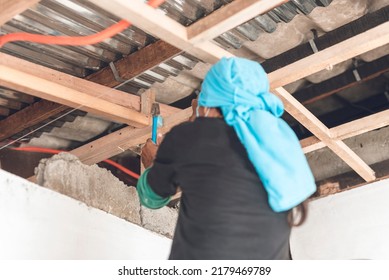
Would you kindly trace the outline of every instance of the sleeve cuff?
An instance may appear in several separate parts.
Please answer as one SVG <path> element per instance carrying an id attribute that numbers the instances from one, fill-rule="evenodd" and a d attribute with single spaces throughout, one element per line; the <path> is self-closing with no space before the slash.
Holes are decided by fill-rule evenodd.
<path id="1" fill-rule="evenodd" d="M 169 202 L 171 197 L 164 198 L 155 193 L 150 186 L 147 181 L 147 176 L 151 168 L 147 168 L 143 173 L 138 180 L 137 185 L 137 190 L 140 201 L 141 204 L 146 207 L 152 209 L 158 209 L 164 206 L 166 206 Z"/>

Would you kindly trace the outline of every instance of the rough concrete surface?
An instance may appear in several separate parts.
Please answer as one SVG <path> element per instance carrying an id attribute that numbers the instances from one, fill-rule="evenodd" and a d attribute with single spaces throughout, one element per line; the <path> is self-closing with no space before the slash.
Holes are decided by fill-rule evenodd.
<path id="1" fill-rule="evenodd" d="M 142 226 L 150 230 L 166 236 L 172 238 L 177 218 L 177 210 L 166 207 L 156 210 L 147 209 L 142 207 L 142 212 L 141 209 L 139 199 L 135 188 L 126 185 L 114 176 L 107 170 L 96 165 L 89 166 L 82 163 L 76 156 L 66 153 L 61 153 L 48 159 L 42 159 L 39 165 L 35 170 L 38 185 L 51 189 L 80 201 L 91 207 L 97 208 L 128 221 Z"/>
<path id="2" fill-rule="evenodd" d="M 101 168 L 96 165 L 89 166 L 80 162 L 76 156 L 66 153 L 61 153 L 49 159 L 42 159 L 36 170 L 37 180 L 38 184 L 66 195 L 83 202 L 89 206 L 97 208 L 136 224 L 140 224 L 139 208 L 139 200 L 135 188 L 127 186 L 111 174 L 108 170 Z"/>
<path id="3" fill-rule="evenodd" d="M 151 230 L 171 238 L 173 237 L 176 224 L 178 216 L 178 210 L 174 208 L 164 207 L 159 209 L 153 210 L 154 209 L 149 209 L 141 205 L 141 210 L 142 226 L 147 229 Z"/>

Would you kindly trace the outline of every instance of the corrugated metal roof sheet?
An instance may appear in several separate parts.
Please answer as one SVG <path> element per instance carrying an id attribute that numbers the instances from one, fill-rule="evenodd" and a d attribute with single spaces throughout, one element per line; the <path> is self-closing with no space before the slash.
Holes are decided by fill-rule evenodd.
<path id="1" fill-rule="evenodd" d="M 132 26 L 121 33 L 99 44 L 91 46 L 69 47 L 50 45 L 43 45 L 27 42 L 16 42 L 5 45 L 1 51 L 80 77 L 84 77 L 91 73 L 124 56 L 132 53 L 156 40 L 156 39 L 137 28 Z M 83 36 L 96 33 L 116 23 L 119 19 L 87 1 L 71 0 L 43 0 L 36 6 L 15 17 L 1 28 L 1 34 L 17 32 L 23 32 L 53 35 Z M 274 32 L 279 21 L 288 22 L 299 13 L 309 14 L 315 7 L 328 5 L 332 0 L 293 0 L 232 30 L 223 34 L 214 40 L 226 47 L 240 48 L 245 40 L 255 41 L 261 32 Z M 228 0 L 168 0 L 159 8 L 166 14 L 184 25 L 189 25 L 204 16 L 232 1 Z M 190 55 L 182 54 L 150 70 L 134 79 L 121 89 L 135 93 L 141 88 L 148 88 L 156 81 L 161 82 L 171 75 L 177 75 L 181 70 L 193 68 L 198 61 Z"/>
<path id="2" fill-rule="evenodd" d="M 136 27 L 131 27 L 114 37 L 102 43 L 91 46 L 75 47 L 68 47 L 19 42 L 8 44 L 0 50 L 55 69 L 81 77 L 84 77 L 108 65 L 108 63 L 135 52 L 140 49 L 157 40 Z M 57 35 L 86 35 L 98 32 L 120 20 L 116 17 L 87 1 L 75 0 L 42 0 L 37 6 L 17 16 L 2 27 L 0 33 L 23 32 Z M 317 7 L 327 7 L 333 0 L 292 0 L 267 13 L 259 16 L 219 36 L 214 40 L 224 48 L 241 48 L 245 42 L 257 40 L 261 34 L 275 32 L 279 23 L 288 23 L 299 14 L 308 15 Z M 151 69 L 124 84 L 118 89 L 134 93 L 143 88 L 149 88 L 155 81 L 162 82 L 169 76 L 175 76 L 185 69 L 192 69 L 198 61 L 188 54 L 183 53 Z M 183 25 L 189 25 L 231 1 L 232 0 L 167 0 L 159 9 Z M 60 127 L 66 122 L 70 122 L 77 117 L 82 117 L 85 113 L 77 111 L 64 118 L 49 125 L 31 136 L 36 138 L 44 131 L 49 132 L 55 127 Z M 16 110 L 10 105 L 0 105 L 0 114 L 8 114 Z M 15 135 L 20 136 L 27 131 Z"/>

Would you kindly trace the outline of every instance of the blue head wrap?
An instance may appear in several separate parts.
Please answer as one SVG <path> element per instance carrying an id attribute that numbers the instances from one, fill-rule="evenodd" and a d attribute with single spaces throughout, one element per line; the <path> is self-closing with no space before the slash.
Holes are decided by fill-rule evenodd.
<path id="1" fill-rule="evenodd" d="M 256 62 L 241 58 L 223 58 L 210 69 L 203 82 L 198 102 L 199 106 L 210 107 L 220 107 L 226 123 L 234 128 L 240 141 L 247 150 L 248 156 L 259 176 L 268 194 L 269 204 L 273 210 L 277 212 L 289 210 L 303 201 L 316 191 L 314 178 L 303 153 L 298 139 L 290 127 L 280 118 L 284 110 L 281 100 L 269 91 L 269 84 L 267 76 L 261 65 Z"/>

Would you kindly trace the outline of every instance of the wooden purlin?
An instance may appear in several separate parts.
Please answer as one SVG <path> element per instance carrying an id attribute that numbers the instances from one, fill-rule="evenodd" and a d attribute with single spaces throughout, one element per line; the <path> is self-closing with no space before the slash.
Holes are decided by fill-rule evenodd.
<path id="1" fill-rule="evenodd" d="M 157 11 L 148 5 L 139 0 L 132 1 L 122 0 L 89 0 L 93 3 L 123 19 L 130 21 L 135 26 L 156 37 L 161 39 L 178 48 L 193 55 L 203 61 L 214 63 L 224 56 L 229 57 L 233 56 L 231 53 L 211 42 L 207 41 L 194 45 L 188 40 L 187 29 L 182 25 L 170 18 Z"/>
<path id="2" fill-rule="evenodd" d="M 309 56 L 270 73 L 269 74 L 269 80 L 272 88 L 281 87 L 337 64 L 387 44 L 389 44 L 389 22 L 386 22 L 375 27 L 367 31 L 325 49 Z"/>
<path id="3" fill-rule="evenodd" d="M 331 135 L 331 131 L 300 103 L 283 88 L 277 88 L 272 91 L 281 98 L 285 106 L 285 108 L 292 116 L 309 130 L 353 169 L 366 181 L 371 181 L 375 179 L 375 173 L 361 158 L 346 145 L 342 141 L 335 138 Z"/>
<path id="4" fill-rule="evenodd" d="M 19 132 L 24 130 L 44 121 L 49 118 L 65 111 L 68 107 L 64 105 L 60 105 L 57 103 L 45 100 L 42 100 L 31 105 L 21 110 L 16 113 L 9 116 L 5 119 L 0 122 L 0 141 L 8 138 L 13 135 L 15 135 L 15 131 Z"/>
<path id="5" fill-rule="evenodd" d="M 130 80 L 140 75 L 144 72 L 155 67 L 181 53 L 181 50 L 161 40 L 160 40 L 143 48 L 138 51 L 127 56 L 113 63 L 122 80 Z M 86 77 L 85 79 L 90 81 L 110 87 L 114 87 L 122 83 L 116 79 L 110 67 L 108 66 Z"/>
<path id="6" fill-rule="evenodd" d="M 125 123 L 139 127 L 145 126 L 149 125 L 150 119 L 149 117 L 137 111 L 109 101 L 101 99 L 100 96 L 91 96 L 88 91 L 75 89 L 70 85 L 61 85 L 51 80 L 42 78 L 34 74 L 28 73 L 20 69 L 15 69 L 15 67 L 11 66 L 0 65 L 0 85 L 14 90 L 22 92 L 51 101 L 63 104 L 70 107 L 77 108 L 82 106 L 84 111 L 91 112 L 121 123 Z M 79 82 L 87 82 L 79 78 Z M 97 84 L 93 84 L 97 87 L 103 87 Z M 110 88 L 103 89 L 108 92 Z"/>
<path id="7" fill-rule="evenodd" d="M 21 13 L 37 4 L 41 0 L 1 0 L 0 3 L 0 27 L 15 16 Z"/>
<path id="8" fill-rule="evenodd" d="M 271 87 L 283 100 L 286 104 L 287 110 L 290 114 L 298 118 L 300 122 L 317 136 L 348 164 L 361 176 L 367 181 L 374 180 L 374 171 L 346 146 L 342 141 L 331 138 L 329 130 L 318 119 L 312 119 L 312 114 L 300 103 L 281 87 L 285 85 L 317 72 L 327 67 L 341 62 L 386 44 L 389 43 L 389 22 L 387 22 L 342 42 L 275 71 L 269 74 L 269 79 Z M 209 42 L 203 42 L 196 45 L 190 42 L 188 38 L 188 29 L 171 19 L 157 12 L 149 7 L 141 1 L 135 1 L 130 4 L 123 0 L 101 0 L 103 1 L 91 0 L 98 5 L 116 15 L 132 21 L 138 27 L 157 36 L 163 40 L 178 47 L 207 62 L 212 63 L 219 58 L 226 56 L 234 56 L 230 53 L 225 55 L 226 51 L 220 48 L 213 43 Z M 229 20 L 234 20 L 234 16 L 230 16 L 225 20 L 225 24 L 229 24 Z M 217 32 L 213 32 L 211 36 L 218 36 Z M 245 18 L 242 16 L 241 20 L 248 20 L 252 18 Z M 203 31 L 205 35 L 207 31 Z M 204 45 L 208 45 L 207 49 Z"/>
<path id="9" fill-rule="evenodd" d="M 373 114 L 369 116 L 346 123 L 330 129 L 330 134 L 333 139 L 343 140 L 377 129 L 384 127 L 389 126 L 389 109 L 387 110 Z M 320 149 L 325 147 L 326 145 L 322 142 L 315 136 L 312 136 L 307 138 L 300 141 L 302 147 L 304 152 L 307 153 Z"/>
<path id="10" fill-rule="evenodd" d="M 89 94 L 94 94 L 100 98 L 131 109 L 140 110 L 140 101 L 138 96 L 120 91 L 112 89 L 108 91 L 104 88 L 104 92 L 100 88 L 96 88 L 92 82 L 105 86 L 114 87 L 120 83 L 115 78 L 110 67 L 108 66 L 93 74 L 85 78 L 90 83 L 80 83 L 78 79 L 69 75 L 15 57 L 0 53 L 0 57 L 1 65 L 13 66 L 17 69 L 24 70 L 28 73 L 35 74 L 39 77 L 52 80 L 61 85 L 71 85 L 78 90 L 87 90 Z M 116 68 L 122 76 L 121 79 L 131 79 L 169 59 L 181 53 L 182 51 L 160 40 L 114 63 Z M 69 107 L 49 101 L 41 100 L 13 114 L 9 121 L 6 119 L 0 121 L 0 141 L 20 132 L 25 129 L 35 125 L 68 109 Z M 50 109 L 44 112 L 44 119 L 42 119 L 42 111 L 39 107 Z M 28 112 L 29 119 L 26 123 L 26 114 L 23 112 Z M 13 130 L 9 127 L 9 123 L 14 123 Z M 171 110 L 164 106 L 161 110 Z"/>
<path id="11" fill-rule="evenodd" d="M 126 127 L 78 148 L 71 151 L 70 153 L 76 155 L 84 164 L 93 164 L 121 153 L 125 150 L 140 144 L 144 144 L 149 137 L 150 139 L 151 131 L 151 127 L 137 128 Z M 163 134 L 168 132 L 173 127 L 189 119 L 192 113 L 192 108 L 188 108 L 183 110 L 177 109 L 177 112 L 165 117 L 164 118 L 164 125 L 158 131 Z"/>
<path id="12" fill-rule="evenodd" d="M 187 28 L 188 40 L 195 45 L 199 43 L 209 41 L 241 24 L 245 23 L 247 20 L 263 14 L 276 7 L 289 1 L 287 0 L 236 0 L 215 11 L 210 15 L 195 22 Z"/>

